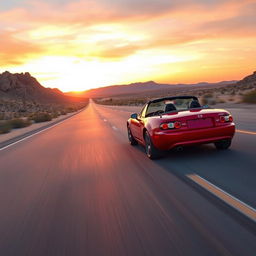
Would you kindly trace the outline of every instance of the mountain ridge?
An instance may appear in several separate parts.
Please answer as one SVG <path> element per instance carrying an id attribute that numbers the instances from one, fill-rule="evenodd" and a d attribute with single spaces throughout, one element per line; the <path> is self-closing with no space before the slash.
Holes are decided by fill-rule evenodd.
<path id="1" fill-rule="evenodd" d="M 165 90 L 170 91 L 178 89 L 184 89 L 203 88 L 212 86 L 217 87 L 219 87 L 233 84 L 237 82 L 236 80 L 231 80 L 233 81 L 223 81 L 216 83 L 201 82 L 194 84 L 165 84 L 157 83 L 154 81 L 150 81 L 133 83 L 121 85 L 114 85 L 103 87 L 87 90 L 80 93 L 80 95 L 83 95 L 85 97 L 95 98 L 100 97 L 107 97 L 123 95 L 134 94 L 138 93 L 140 94 L 144 93 L 148 93 L 161 90 Z M 75 95 L 76 94 L 72 92 L 68 92 L 64 94 L 71 96 Z"/>

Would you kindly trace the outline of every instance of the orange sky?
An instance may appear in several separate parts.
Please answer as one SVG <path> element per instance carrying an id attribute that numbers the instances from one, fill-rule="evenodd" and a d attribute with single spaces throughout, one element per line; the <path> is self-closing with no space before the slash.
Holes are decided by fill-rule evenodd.
<path id="1" fill-rule="evenodd" d="M 36 77 L 46 87 L 57 87 L 64 91 L 77 91 L 102 86 L 140 81 L 154 80 L 158 82 L 179 83 L 189 83 L 205 81 L 209 82 L 238 79 L 253 72 L 256 68 L 256 0 L 123 0 L 47 0 L 43 1 L 27 0 L 15 0 L 0 4 L 0 72 L 7 70 L 11 72 L 29 72 Z"/>

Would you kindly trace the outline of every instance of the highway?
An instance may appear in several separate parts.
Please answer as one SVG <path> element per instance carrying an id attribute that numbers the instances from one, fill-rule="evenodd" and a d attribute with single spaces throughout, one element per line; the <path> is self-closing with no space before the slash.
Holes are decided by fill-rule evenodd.
<path id="1" fill-rule="evenodd" d="M 226 151 L 217 151 L 211 144 L 186 149 L 182 152 L 171 152 L 160 160 L 152 161 L 147 158 L 141 146 L 132 147 L 128 143 L 126 132 L 126 121 L 132 111 L 123 107 L 109 107 L 97 105 L 91 102 L 89 106 L 82 112 L 55 126 L 18 143 L 12 145 L 0 151 L 0 255 L 7 256 L 76 256 L 84 255 L 89 256 L 122 255 L 135 256 L 149 255 L 212 256 L 222 255 L 237 256 L 255 256 L 256 248 L 256 222 L 252 219 L 256 205 L 256 134 L 238 132 L 235 137 L 231 149 Z M 251 208 L 252 218 L 247 216 L 210 192 L 198 183 L 193 177 L 199 177 L 232 196 Z M 247 127 L 238 127 L 243 130 Z"/>

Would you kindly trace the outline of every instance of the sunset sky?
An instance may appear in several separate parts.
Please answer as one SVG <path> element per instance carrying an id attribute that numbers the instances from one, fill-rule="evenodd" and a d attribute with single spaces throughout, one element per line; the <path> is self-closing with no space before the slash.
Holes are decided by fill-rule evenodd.
<path id="1" fill-rule="evenodd" d="M 239 79 L 253 72 L 256 68 L 256 0 L 83 0 L 79 1 L 71 0 L 10 0 L 0 2 L 0 72 L 7 70 L 11 72 L 29 72 L 37 78 L 46 87 L 56 87 L 64 91 L 77 91 L 102 86 L 152 80 L 159 82 L 176 83 L 189 83 L 205 81 L 213 82 L 217 81 Z"/>

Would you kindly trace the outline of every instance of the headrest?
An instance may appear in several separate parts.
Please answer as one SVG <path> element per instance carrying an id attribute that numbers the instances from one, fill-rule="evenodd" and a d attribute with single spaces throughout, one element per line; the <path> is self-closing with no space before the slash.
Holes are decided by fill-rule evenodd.
<path id="1" fill-rule="evenodd" d="M 196 100 L 193 100 L 190 104 L 190 106 L 188 107 L 193 108 L 197 108 L 201 107 L 200 103 Z"/>
<path id="2" fill-rule="evenodd" d="M 170 103 L 168 104 L 167 104 L 165 108 L 165 112 L 168 112 L 177 110 L 174 104 Z"/>

